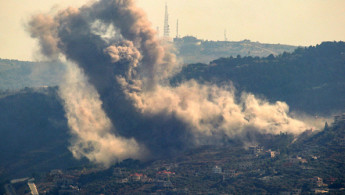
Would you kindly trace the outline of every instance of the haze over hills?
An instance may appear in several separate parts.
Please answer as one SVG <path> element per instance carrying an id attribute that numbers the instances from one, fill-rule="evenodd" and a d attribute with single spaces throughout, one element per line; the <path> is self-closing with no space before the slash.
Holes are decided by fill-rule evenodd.
<path id="1" fill-rule="evenodd" d="M 34 62 L 22 61 L 14 60 L 0 59 L 0 91 L 9 90 L 18 90 L 27 87 L 57 86 L 61 82 L 62 76 L 65 71 L 65 67 L 63 64 L 56 62 Z"/>

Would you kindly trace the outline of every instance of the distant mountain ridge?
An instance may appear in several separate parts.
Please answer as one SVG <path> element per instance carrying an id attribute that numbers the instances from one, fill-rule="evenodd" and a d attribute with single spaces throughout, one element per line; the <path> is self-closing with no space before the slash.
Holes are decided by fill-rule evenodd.
<path id="1" fill-rule="evenodd" d="M 61 63 L 55 62 L 34 62 L 4 59 L 0 59 L 0 90 L 18 90 L 27 87 L 55 86 L 62 80 L 61 76 L 65 70 L 65 67 Z"/>

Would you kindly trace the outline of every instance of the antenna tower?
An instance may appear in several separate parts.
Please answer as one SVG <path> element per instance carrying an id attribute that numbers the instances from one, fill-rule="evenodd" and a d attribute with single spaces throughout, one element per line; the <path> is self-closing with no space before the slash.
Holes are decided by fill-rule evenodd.
<path id="1" fill-rule="evenodd" d="M 227 36 L 227 32 L 225 28 L 224 33 L 224 41 L 228 41 Z"/>
<path id="2" fill-rule="evenodd" d="M 179 22 L 177 18 L 176 31 L 176 38 L 179 38 Z"/>
<path id="3" fill-rule="evenodd" d="M 170 30 L 169 26 L 169 22 L 168 7 L 166 3 L 165 8 L 165 12 L 164 27 L 164 36 L 165 38 L 169 38 Z"/>

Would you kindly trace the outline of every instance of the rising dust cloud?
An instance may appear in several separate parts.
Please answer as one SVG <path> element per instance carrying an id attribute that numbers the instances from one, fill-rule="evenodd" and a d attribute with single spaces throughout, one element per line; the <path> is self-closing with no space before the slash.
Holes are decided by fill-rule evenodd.
<path id="1" fill-rule="evenodd" d="M 38 40 L 42 54 L 52 60 L 58 60 L 62 57 L 67 59 L 67 71 L 64 81 L 60 86 L 59 94 L 63 100 L 69 127 L 72 135 L 70 150 L 76 158 L 86 157 L 91 161 L 106 166 L 127 158 L 140 159 L 168 155 L 184 149 L 206 143 L 218 143 L 221 136 L 231 138 L 250 130 L 274 134 L 285 132 L 297 134 L 313 127 L 290 116 L 288 104 L 281 102 L 270 103 L 249 93 L 242 93 L 241 97 L 235 97 L 235 88 L 230 85 L 220 87 L 210 84 L 200 84 L 193 80 L 187 81 L 176 86 L 168 85 L 169 78 L 180 69 L 181 64 L 177 63 L 175 55 L 169 50 L 169 46 L 157 37 L 144 12 L 135 5 L 133 0 L 101 0 L 78 9 L 72 8 L 62 10 L 54 14 L 41 14 L 33 16 L 28 26 L 28 30 L 33 38 Z"/>

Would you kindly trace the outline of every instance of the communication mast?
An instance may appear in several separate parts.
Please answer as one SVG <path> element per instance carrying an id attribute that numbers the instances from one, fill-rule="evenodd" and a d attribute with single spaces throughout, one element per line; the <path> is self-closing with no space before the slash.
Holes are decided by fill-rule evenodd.
<path id="1" fill-rule="evenodd" d="M 169 26 L 169 22 L 168 7 L 166 3 L 165 8 L 165 12 L 164 27 L 164 38 L 169 38 L 170 30 Z"/>
<path id="2" fill-rule="evenodd" d="M 176 29 L 176 38 L 179 38 L 179 22 L 177 18 Z"/>
<path id="3" fill-rule="evenodd" d="M 228 41 L 226 28 L 224 31 L 224 41 Z"/>

